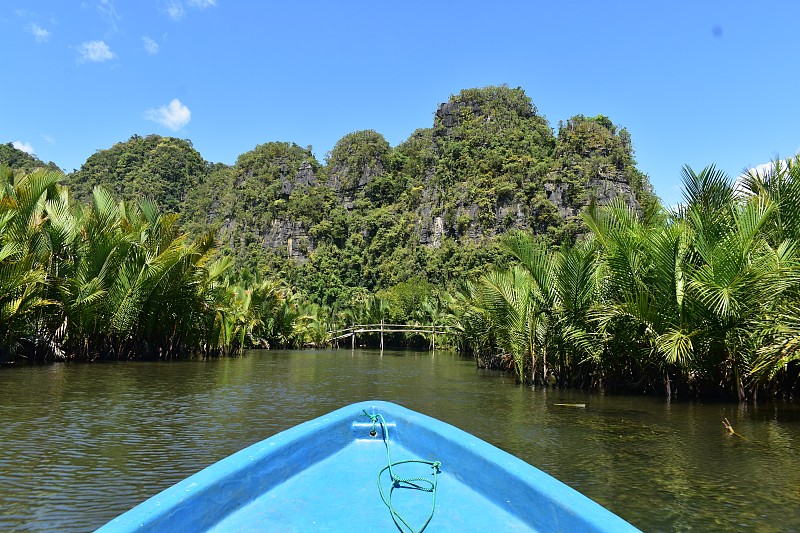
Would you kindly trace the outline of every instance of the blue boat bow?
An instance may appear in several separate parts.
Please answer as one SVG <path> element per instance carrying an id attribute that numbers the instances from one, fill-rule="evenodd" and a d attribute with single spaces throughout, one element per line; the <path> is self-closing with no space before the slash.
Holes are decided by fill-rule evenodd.
<path id="1" fill-rule="evenodd" d="M 167 489 L 101 527 L 100 532 L 157 531 L 343 531 L 361 530 L 444 531 L 551 531 L 622 532 L 639 530 L 593 501 L 527 463 L 449 424 L 386 401 L 370 401 L 352 404 L 282 432 L 231 455 Z M 422 481 L 403 486 L 381 471 L 388 470 L 391 460 L 399 480 L 433 480 L 433 491 Z"/>

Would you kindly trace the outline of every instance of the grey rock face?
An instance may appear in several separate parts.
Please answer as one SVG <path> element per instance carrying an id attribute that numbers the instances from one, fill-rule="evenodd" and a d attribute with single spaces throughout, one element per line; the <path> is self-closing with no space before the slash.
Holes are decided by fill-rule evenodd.
<path id="1" fill-rule="evenodd" d="M 588 181 L 588 188 L 590 192 L 594 197 L 599 205 L 606 205 L 612 202 L 615 198 L 620 197 L 624 199 L 626 205 L 637 210 L 641 209 L 628 180 L 621 175 L 605 177 L 599 176 Z"/>
<path id="2" fill-rule="evenodd" d="M 366 163 L 360 168 L 353 169 L 342 165 L 337 165 L 332 169 L 328 184 L 333 190 L 339 192 L 354 193 L 364 189 L 365 186 L 375 177 L 382 175 L 385 171 L 380 161 L 374 161 L 370 163 Z"/>
<path id="3" fill-rule="evenodd" d="M 306 260 L 309 253 L 315 249 L 315 244 L 312 238 L 308 234 L 308 230 L 302 223 L 285 219 L 283 220 L 274 220 L 269 228 L 263 238 L 263 247 L 275 250 L 284 250 L 287 257 L 302 262 Z"/>
<path id="4" fill-rule="evenodd" d="M 281 177 L 281 195 L 288 196 L 295 190 L 304 187 L 316 185 L 317 181 L 316 177 L 313 171 L 312 165 L 308 161 L 304 161 L 301 165 L 296 175 L 292 177 L 287 174 L 283 174 Z"/>

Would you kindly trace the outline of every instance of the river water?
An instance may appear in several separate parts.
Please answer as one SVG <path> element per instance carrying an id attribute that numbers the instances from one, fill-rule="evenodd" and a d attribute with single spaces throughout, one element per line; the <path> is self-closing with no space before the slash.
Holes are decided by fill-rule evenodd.
<path id="1" fill-rule="evenodd" d="M 520 387 L 504 374 L 477 370 L 473 361 L 448 352 L 337 351 L 253 351 L 240 358 L 166 363 L 62 364 L 40 367 L 0 368 L 0 531 L 86 531 L 99 526 L 148 497 L 225 456 L 287 428 L 352 402 L 373 399 L 389 400 L 453 424 L 529 462 L 580 491 L 645 531 L 800 531 L 800 408 L 790 403 L 764 403 L 742 407 L 735 404 L 702 404 L 645 397 L 628 397 Z M 721 423 L 726 416 L 743 438 L 727 435 Z"/>

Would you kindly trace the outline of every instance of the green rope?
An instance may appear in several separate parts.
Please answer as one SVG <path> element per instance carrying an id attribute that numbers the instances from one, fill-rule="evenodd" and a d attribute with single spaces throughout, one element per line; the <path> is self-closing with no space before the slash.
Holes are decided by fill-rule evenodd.
<path id="1" fill-rule="evenodd" d="M 382 437 L 386 448 L 388 465 L 378 472 L 377 482 L 381 498 L 390 511 L 392 518 L 399 530 L 405 533 L 404 525 L 412 533 L 422 533 L 431 521 L 435 510 L 436 502 L 437 475 L 440 471 L 441 463 L 437 461 L 428 461 L 416 459 L 392 462 L 390 455 L 389 438 L 388 429 L 384 417 L 380 414 L 371 415 L 364 410 L 363 414 L 369 418 L 372 423 L 371 435 L 375 435 L 376 424 L 380 423 L 382 430 Z M 395 510 L 392 504 L 392 495 L 395 488 L 401 488 L 418 490 L 432 493 L 432 506 L 430 514 L 420 529 L 416 530 Z M 405 463 L 416 463 L 427 464 L 432 467 L 433 480 L 422 477 L 402 478 L 394 473 L 394 467 Z M 392 483 L 387 497 L 384 492 L 381 482 L 381 475 L 388 470 Z"/>

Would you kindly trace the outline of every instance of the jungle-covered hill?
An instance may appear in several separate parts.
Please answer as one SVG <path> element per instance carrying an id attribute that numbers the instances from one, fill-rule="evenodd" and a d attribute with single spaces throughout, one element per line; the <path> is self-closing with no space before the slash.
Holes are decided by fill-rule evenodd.
<path id="1" fill-rule="evenodd" d="M 639 211 L 656 201 L 646 175 L 636 168 L 630 134 L 605 116 L 589 117 L 577 115 L 559 124 L 557 134 L 521 89 L 502 86 L 463 90 L 438 107 L 431 126 L 420 128 L 395 148 L 378 132 L 369 130 L 347 133 L 320 163 L 311 150 L 289 142 L 266 142 L 239 156 L 234 166 L 206 162 L 188 140 L 152 135 L 134 137 L 91 155 L 79 170 L 64 179 L 78 200 L 88 200 L 94 187 L 101 184 L 123 199 L 152 197 L 164 211 L 180 213 L 182 225 L 193 237 L 214 229 L 223 253 L 233 255 L 246 275 L 262 276 L 267 272 L 277 273 L 318 303 L 331 305 L 348 297 L 355 288 L 375 291 L 409 282 L 445 285 L 475 275 L 489 263 L 502 261 L 495 238 L 512 229 L 526 229 L 554 243 L 572 239 L 584 231 L 578 213 L 593 200 L 602 205 L 619 196 Z M 16 167 L 33 164 L 7 144 L 0 153 L 0 162 Z"/>
<path id="2" fill-rule="evenodd" d="M 53 162 L 45 163 L 35 156 L 27 153 L 13 146 L 13 143 L 10 142 L 5 144 L 0 144 L 0 165 L 5 165 L 12 169 L 30 172 L 36 169 L 43 168 L 58 172 L 62 172 L 60 168 Z"/>

